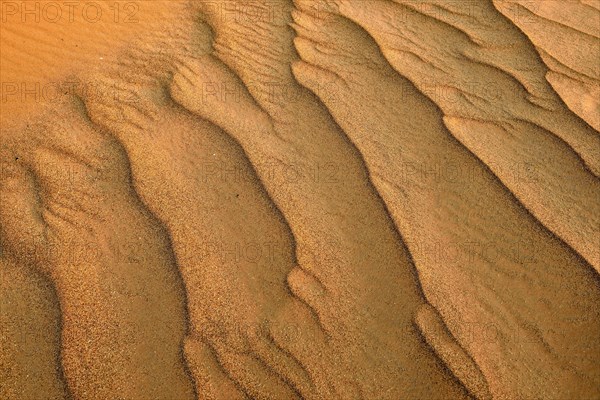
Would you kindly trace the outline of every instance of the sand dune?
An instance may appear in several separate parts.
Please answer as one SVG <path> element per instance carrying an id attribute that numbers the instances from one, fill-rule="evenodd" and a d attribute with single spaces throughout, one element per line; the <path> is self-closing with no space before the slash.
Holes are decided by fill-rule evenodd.
<path id="1" fill-rule="evenodd" d="M 0 195 L 1 337 L 0 397 L 10 399 L 591 399 L 600 398 L 600 163 L 599 103 L 600 5 L 597 1 L 534 1 L 364 0 L 179 1 L 81 3 L 69 7 L 53 2 L 2 2 L 2 116 Z"/>
<path id="2" fill-rule="evenodd" d="M 38 397 L 42 394 L 49 399 L 62 399 L 66 397 L 67 389 L 64 384 L 62 369 L 59 358 L 60 324 L 59 304 L 54 291 L 47 281 L 28 265 L 19 265 L 3 256 L 1 263 L 2 273 L 1 299 L 2 309 L 2 331 L 1 378 L 0 395 L 4 398 L 24 398 L 29 399 Z"/>

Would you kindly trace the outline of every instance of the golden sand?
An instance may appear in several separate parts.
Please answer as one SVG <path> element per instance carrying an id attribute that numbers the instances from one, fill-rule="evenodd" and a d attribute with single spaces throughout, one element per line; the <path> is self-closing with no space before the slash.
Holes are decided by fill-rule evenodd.
<path id="1" fill-rule="evenodd" d="M 209 399 L 370 399 L 600 399 L 600 62 L 600 0 L 547 0 L 346 0 L 1 1 L 0 268 L 0 399 Z"/>

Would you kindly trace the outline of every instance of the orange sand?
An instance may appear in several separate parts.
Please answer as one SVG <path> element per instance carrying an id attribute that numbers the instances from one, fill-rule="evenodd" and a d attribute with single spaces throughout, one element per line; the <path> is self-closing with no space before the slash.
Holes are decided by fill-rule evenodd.
<path id="1" fill-rule="evenodd" d="M 131 1 L 1 1 L 0 269 L 0 399 L 310 399 L 600 399 L 600 91 L 600 1 L 301 0 Z"/>

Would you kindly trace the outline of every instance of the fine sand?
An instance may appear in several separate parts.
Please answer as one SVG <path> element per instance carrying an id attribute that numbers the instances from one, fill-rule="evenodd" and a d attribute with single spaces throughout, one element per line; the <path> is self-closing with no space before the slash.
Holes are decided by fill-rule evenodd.
<path id="1" fill-rule="evenodd" d="M 600 0 L 313 0 L 0 1 L 1 132 L 0 141 L 0 399 L 262 400 L 535 399 L 577 400 L 600 399 L 600 43 Z"/>

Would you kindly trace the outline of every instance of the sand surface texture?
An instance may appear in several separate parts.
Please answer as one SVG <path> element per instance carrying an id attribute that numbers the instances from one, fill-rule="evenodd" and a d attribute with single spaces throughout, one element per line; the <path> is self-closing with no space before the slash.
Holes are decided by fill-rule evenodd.
<path id="1" fill-rule="evenodd" d="M 0 399 L 263 400 L 600 399 L 600 0 L 333 0 L 1 1 L 0 270 Z"/>

